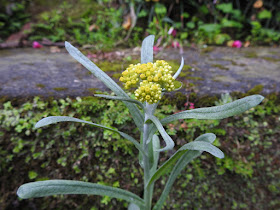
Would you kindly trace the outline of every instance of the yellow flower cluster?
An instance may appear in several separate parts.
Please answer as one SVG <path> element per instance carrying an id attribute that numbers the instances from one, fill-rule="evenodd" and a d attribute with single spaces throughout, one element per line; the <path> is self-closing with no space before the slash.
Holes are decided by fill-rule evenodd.
<path id="1" fill-rule="evenodd" d="M 140 86 L 137 90 L 136 88 L 135 95 L 136 99 L 140 101 L 141 102 L 147 101 L 150 104 L 157 103 L 161 98 L 162 89 L 159 84 L 153 83 L 154 82 L 149 82 L 146 80 L 144 80 L 144 81 L 140 83 Z"/>
<path id="2" fill-rule="evenodd" d="M 125 83 L 124 88 L 128 89 L 132 87 L 136 87 L 140 82 L 140 87 L 135 91 L 136 99 L 142 102 L 146 101 L 151 104 L 157 102 L 161 97 L 161 92 L 164 87 L 167 91 L 171 91 L 175 89 L 174 82 L 175 80 L 172 76 L 171 66 L 167 62 L 163 60 L 158 60 L 154 63 L 141 64 L 139 63 L 135 65 L 131 64 L 122 74 L 120 78 L 121 82 Z"/>

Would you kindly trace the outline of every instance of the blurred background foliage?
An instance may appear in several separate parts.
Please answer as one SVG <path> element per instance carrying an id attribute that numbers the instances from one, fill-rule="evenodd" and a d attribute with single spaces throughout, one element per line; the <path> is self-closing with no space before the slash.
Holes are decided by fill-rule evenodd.
<path id="1" fill-rule="evenodd" d="M 174 40 L 184 45 L 199 44 L 225 45 L 229 40 L 238 40 L 247 41 L 251 44 L 264 45 L 270 45 L 278 43 L 280 38 L 280 2 L 273 0 L 235 0 L 231 1 L 225 0 L 191 0 L 187 1 L 179 0 L 170 1 L 166 0 L 72 0 L 65 1 L 59 0 L 51 0 L 47 1 L 37 0 L 0 0 L 0 40 L 4 41 L 9 35 L 19 30 L 27 22 L 33 22 L 31 33 L 29 35 L 29 40 L 41 40 L 45 39 L 55 42 L 63 41 L 67 40 L 80 45 L 89 45 L 97 49 L 104 49 L 119 46 L 129 47 L 139 45 L 142 39 L 148 34 L 152 34 L 156 35 L 157 45 L 162 46 L 170 45 Z"/>

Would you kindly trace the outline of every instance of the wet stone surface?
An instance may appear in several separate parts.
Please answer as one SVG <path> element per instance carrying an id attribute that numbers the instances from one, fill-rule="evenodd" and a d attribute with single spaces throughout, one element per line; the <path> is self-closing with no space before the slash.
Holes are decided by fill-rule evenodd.
<path id="1" fill-rule="evenodd" d="M 204 49 L 185 49 L 183 56 L 185 60 L 185 64 L 190 66 L 186 76 L 178 78 L 186 84 L 193 83 L 196 91 L 199 95 L 214 95 L 229 92 L 246 92 L 257 85 L 263 85 L 263 94 L 275 92 L 279 92 L 280 88 L 280 48 L 264 47 L 235 49 L 223 47 L 211 47 Z M 49 49 L 22 49 L 0 50 L 0 96 L 16 97 L 41 96 L 50 97 L 83 96 L 92 95 L 93 90 L 108 90 L 103 84 L 86 70 L 83 66 L 79 64 L 65 51 L 58 53 L 50 53 Z M 179 64 L 181 56 L 177 50 L 173 49 L 167 49 L 155 57 L 155 59 L 177 60 Z M 140 51 L 130 49 L 136 57 L 140 58 Z M 124 57 L 129 55 L 130 50 L 126 50 L 127 54 Z M 114 73 L 119 73 L 124 69 L 120 69 L 120 71 Z M 188 90 L 182 89 L 183 92 Z M 125 62 L 121 60 L 118 62 Z"/>

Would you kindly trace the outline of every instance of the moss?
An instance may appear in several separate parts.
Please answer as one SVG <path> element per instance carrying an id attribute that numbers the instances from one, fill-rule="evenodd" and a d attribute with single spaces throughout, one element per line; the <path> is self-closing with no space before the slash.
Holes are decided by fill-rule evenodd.
<path id="1" fill-rule="evenodd" d="M 215 68 L 218 68 L 222 70 L 229 70 L 229 68 L 224 66 L 220 64 L 212 64 L 211 66 Z"/>
<path id="2" fill-rule="evenodd" d="M 280 104 L 280 93 L 271 93 L 265 97 L 272 103 L 276 104 Z"/>
<path id="3" fill-rule="evenodd" d="M 216 101 L 217 101 L 220 99 L 216 96 L 201 96 L 203 97 L 199 98 L 199 107 L 207 107 L 214 106 Z"/>
<path id="4" fill-rule="evenodd" d="M 174 73 L 179 69 L 180 65 L 180 63 L 178 61 L 174 60 L 167 60 L 165 61 L 169 63 L 168 64 L 172 67 L 173 74 Z M 182 71 L 180 75 L 180 77 L 182 73 L 183 75 L 183 73 L 188 74 L 187 72 L 193 68 L 189 65 L 184 65 Z"/>
<path id="5" fill-rule="evenodd" d="M 280 60 L 280 59 L 271 57 L 264 56 L 266 57 L 260 57 L 263 59 L 270 62 L 279 62 Z"/>
<path id="6" fill-rule="evenodd" d="M 98 92 L 98 88 L 89 88 L 86 90 L 92 94 L 96 93 L 97 90 Z"/>
<path id="7" fill-rule="evenodd" d="M 261 93 L 264 87 L 264 86 L 260 84 L 253 87 L 253 88 L 248 91 L 247 91 L 246 95 L 250 95 L 259 94 Z"/>
<path id="8" fill-rule="evenodd" d="M 68 88 L 62 87 L 55 87 L 57 88 L 53 88 L 53 90 L 58 91 L 64 91 L 68 90 Z"/>
<path id="9" fill-rule="evenodd" d="M 41 88 L 45 88 L 45 85 L 40 83 L 38 83 L 37 82 L 36 87 Z"/>
<path id="10" fill-rule="evenodd" d="M 247 58 L 258 58 L 258 56 L 256 52 L 249 51 L 244 53 L 246 54 L 244 56 Z"/>
<path id="11" fill-rule="evenodd" d="M 120 73 L 115 73 L 115 75 L 114 73 L 112 77 L 116 79 L 118 79 L 123 75 Z"/>
<path id="12" fill-rule="evenodd" d="M 199 81 L 200 79 L 200 81 L 205 79 L 201 78 L 202 77 L 186 77 L 187 80 Z"/>
<path id="13" fill-rule="evenodd" d="M 139 60 L 133 60 L 129 62 L 117 61 L 117 60 L 115 61 L 104 61 L 96 63 L 96 64 L 99 68 L 105 72 L 121 72 L 125 70 L 130 64 L 135 64 L 139 63 Z"/>
<path id="14" fill-rule="evenodd" d="M 181 92 L 176 92 L 175 94 L 173 93 L 168 93 L 164 95 L 161 101 L 161 104 L 166 105 L 177 105 L 177 107 L 179 107 L 186 102 L 187 98 L 186 99 L 186 94 L 185 94 Z"/>
<path id="15" fill-rule="evenodd" d="M 213 51 L 214 51 L 214 47 L 207 47 L 205 48 L 204 48 L 201 50 L 201 54 L 204 54 L 209 53 Z"/>

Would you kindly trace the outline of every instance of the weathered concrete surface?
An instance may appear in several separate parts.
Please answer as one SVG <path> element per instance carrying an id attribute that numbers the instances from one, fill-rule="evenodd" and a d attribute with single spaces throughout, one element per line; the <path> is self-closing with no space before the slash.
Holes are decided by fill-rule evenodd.
<path id="1" fill-rule="evenodd" d="M 236 49 L 223 47 L 215 47 L 217 48 L 199 49 L 185 49 L 183 56 L 186 64 L 191 66 L 190 72 L 186 78 L 179 78 L 186 83 L 191 82 L 196 85 L 196 91 L 201 95 L 208 94 L 212 95 L 235 91 L 241 92 L 245 92 L 259 84 L 264 85 L 263 94 L 280 91 L 280 48 L 265 47 Z M 91 89 L 109 90 L 97 79 L 88 73 L 86 69 L 75 61 L 67 52 L 55 53 L 50 53 L 48 48 L 43 49 L 20 49 L 4 50 L 0 51 L 0 96 L 19 97 L 36 96 L 34 95 L 63 97 L 68 96 L 78 96 L 91 95 Z M 168 49 L 158 56 L 158 59 L 174 59 L 180 61 L 180 56 L 178 51 L 174 49 L 172 50 Z M 134 51 L 134 55 L 141 53 L 138 51 Z M 129 53 L 130 49 L 125 51 Z"/>
<path id="2" fill-rule="evenodd" d="M 184 53 L 185 63 L 191 65 L 193 68 L 192 78 L 197 79 L 190 82 L 196 83 L 198 94 L 210 94 L 210 95 L 236 91 L 239 92 L 245 92 L 258 85 L 263 85 L 263 94 L 280 91 L 280 48 L 259 47 L 238 49 L 223 47 L 217 47 L 203 50 L 186 50 Z M 171 59 L 175 59 L 176 53 L 169 52 L 163 55 Z"/>
<path id="3" fill-rule="evenodd" d="M 89 89 L 91 88 L 106 89 L 105 85 L 88 72 L 84 67 L 78 64 L 67 52 L 59 53 L 50 53 L 48 49 L 41 50 L 27 49 L 12 49 L 14 50 L 0 51 L 0 96 L 6 96 L 17 97 L 42 95 L 43 96 L 56 96 L 60 97 L 85 95 L 89 94 Z"/>

